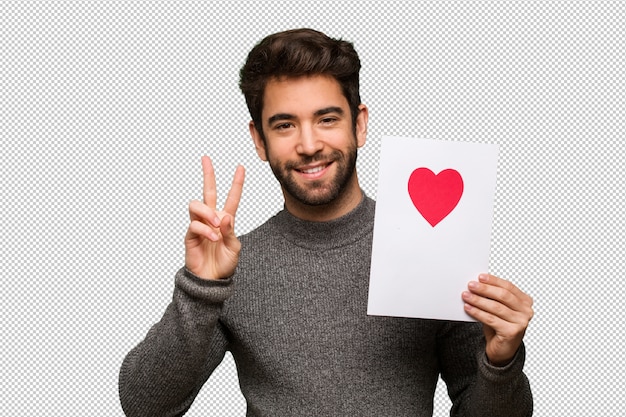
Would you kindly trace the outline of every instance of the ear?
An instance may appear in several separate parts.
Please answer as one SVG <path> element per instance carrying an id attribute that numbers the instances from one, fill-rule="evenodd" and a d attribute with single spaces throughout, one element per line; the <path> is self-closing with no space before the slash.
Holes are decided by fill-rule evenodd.
<path id="1" fill-rule="evenodd" d="M 356 132 L 357 144 L 358 148 L 363 147 L 366 141 L 368 121 L 368 110 L 367 105 L 361 104 L 357 107 L 359 112 L 356 119 Z"/>
<path id="2" fill-rule="evenodd" d="M 264 141 L 261 136 L 254 123 L 254 121 L 249 121 L 249 128 L 250 134 L 253 140 L 257 154 L 262 161 L 267 161 L 267 156 L 266 147 Z"/>

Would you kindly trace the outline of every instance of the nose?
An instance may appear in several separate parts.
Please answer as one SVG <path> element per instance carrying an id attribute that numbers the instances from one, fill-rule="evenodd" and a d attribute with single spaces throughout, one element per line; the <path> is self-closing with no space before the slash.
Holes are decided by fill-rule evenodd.
<path id="1" fill-rule="evenodd" d="M 313 155 L 319 152 L 323 147 L 323 143 L 310 127 L 303 126 L 301 129 L 296 150 L 299 154 L 306 155 Z"/>

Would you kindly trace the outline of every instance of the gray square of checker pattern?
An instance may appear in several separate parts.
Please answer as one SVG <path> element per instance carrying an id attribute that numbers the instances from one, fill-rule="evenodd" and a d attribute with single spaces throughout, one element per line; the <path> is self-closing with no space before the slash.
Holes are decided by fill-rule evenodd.
<path id="1" fill-rule="evenodd" d="M 116 382 L 122 358 L 158 320 L 171 299 L 174 272 L 181 266 L 188 200 L 201 197 L 200 154 L 214 157 L 220 190 L 227 190 L 236 163 L 247 167 L 247 179 L 236 225 L 237 233 L 248 232 L 282 208 L 282 197 L 269 168 L 257 159 L 247 132 L 248 113 L 237 85 L 237 73 L 250 47 L 268 33 L 305 25 L 354 42 L 362 60 L 362 99 L 371 108 L 368 142 L 359 152 L 358 171 L 365 193 L 375 198 L 380 137 L 390 135 L 499 143 L 500 151 L 489 270 L 514 282 L 534 297 L 536 314 L 525 337 L 528 355 L 525 369 L 534 392 L 536 416 L 621 415 L 626 408 L 624 378 L 626 247 L 625 127 L 626 92 L 622 2 L 532 2 L 497 4 L 482 2 L 383 2 L 375 3 L 319 1 L 312 5 L 275 2 L 175 2 L 79 3 L 64 1 L 52 3 L 12 2 L 3 9 L 3 100 L 2 115 L 2 296 L 3 410 L 12 415 L 121 415 Z M 229 354 L 198 395 L 187 415 L 245 416 L 245 402 L 239 390 L 234 362 Z M 435 417 L 448 416 L 450 403 L 440 380 L 435 397 Z"/>

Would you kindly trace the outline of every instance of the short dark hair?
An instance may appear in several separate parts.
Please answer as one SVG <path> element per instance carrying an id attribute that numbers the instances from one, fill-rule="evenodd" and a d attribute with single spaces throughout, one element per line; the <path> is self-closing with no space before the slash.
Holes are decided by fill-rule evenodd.
<path id="1" fill-rule="evenodd" d="M 354 127 L 358 113 L 358 107 L 361 103 L 359 88 L 359 73 L 361 65 L 358 55 L 354 48 L 352 43 L 339 39 L 333 39 L 321 32 L 305 28 L 285 31 L 269 35 L 258 43 L 250 52 L 245 63 L 240 72 L 240 88 L 244 95 L 252 120 L 264 141 L 261 117 L 264 91 L 269 80 L 276 79 L 314 75 L 328 75 L 337 80 L 349 104 Z"/>

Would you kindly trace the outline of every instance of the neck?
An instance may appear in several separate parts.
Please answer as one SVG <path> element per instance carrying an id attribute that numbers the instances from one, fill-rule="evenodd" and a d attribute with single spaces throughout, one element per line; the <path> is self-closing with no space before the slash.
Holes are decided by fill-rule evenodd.
<path id="1" fill-rule="evenodd" d="M 303 220 L 321 222 L 330 221 L 338 218 L 348 213 L 358 206 L 363 197 L 355 172 L 353 177 L 343 191 L 332 201 L 326 204 L 314 206 L 305 204 L 295 199 L 283 189 L 283 193 L 285 200 L 285 207 L 292 215 Z"/>

